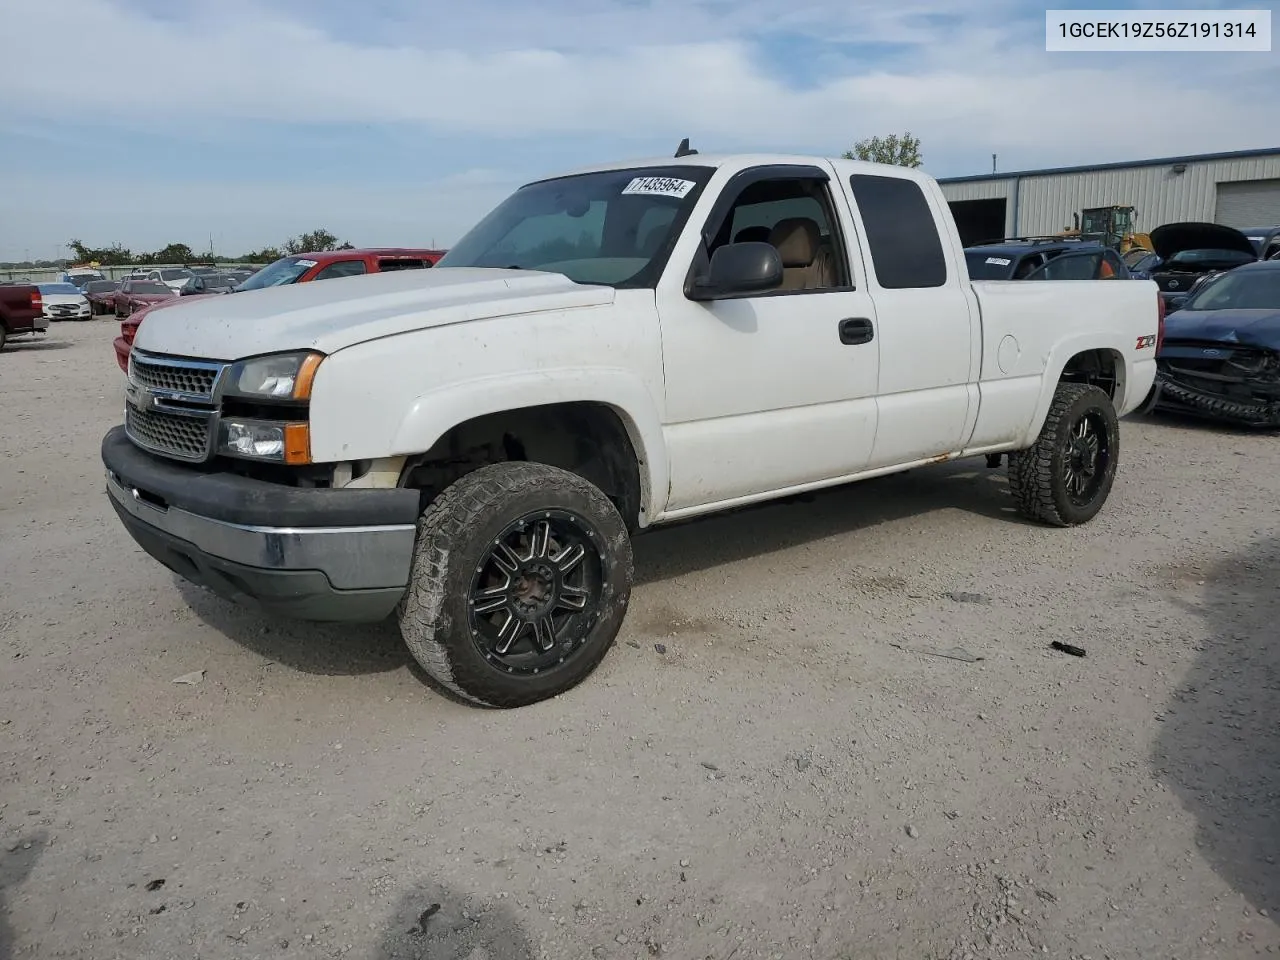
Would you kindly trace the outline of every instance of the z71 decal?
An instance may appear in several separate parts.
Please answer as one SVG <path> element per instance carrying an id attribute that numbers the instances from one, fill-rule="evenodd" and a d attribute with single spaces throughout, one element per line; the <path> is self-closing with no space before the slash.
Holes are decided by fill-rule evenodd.
<path id="1" fill-rule="evenodd" d="M 1138 350 L 1148 349 L 1155 346 L 1157 339 L 1156 334 L 1137 337 L 1136 348 Z"/>

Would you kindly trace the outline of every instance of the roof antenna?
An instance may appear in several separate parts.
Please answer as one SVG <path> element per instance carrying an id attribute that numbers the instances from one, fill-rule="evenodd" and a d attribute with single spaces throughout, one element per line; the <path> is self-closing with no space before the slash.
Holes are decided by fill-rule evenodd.
<path id="1" fill-rule="evenodd" d="M 676 158 L 680 158 L 686 156 L 698 154 L 698 151 L 690 147 L 690 140 L 687 136 L 680 143 L 674 156 Z"/>

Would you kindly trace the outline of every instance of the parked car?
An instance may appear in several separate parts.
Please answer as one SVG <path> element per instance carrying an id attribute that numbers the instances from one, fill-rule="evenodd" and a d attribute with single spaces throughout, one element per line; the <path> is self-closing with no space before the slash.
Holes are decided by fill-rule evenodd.
<path id="1" fill-rule="evenodd" d="M 357 249 L 308 254 L 285 257 L 253 273 L 230 289 L 234 293 L 277 286 L 369 273 L 428 268 L 440 260 L 445 251 L 387 248 L 383 249 Z M 113 349 L 121 369 L 127 372 L 129 352 L 138 327 L 144 317 L 157 307 L 140 311 L 122 324 L 121 333 L 113 342 Z"/>
<path id="2" fill-rule="evenodd" d="M 42 297 L 44 315 L 51 320 L 65 320 L 88 319 L 92 316 L 89 302 L 79 287 L 71 283 L 43 283 L 37 285 Z"/>
<path id="3" fill-rule="evenodd" d="M 1157 357 L 1158 375 L 1146 408 L 1172 409 L 1247 425 L 1280 427 L 1280 259 L 1243 265 L 1203 281 L 1178 312 L 1168 316 L 1165 338 Z"/>
<path id="4" fill-rule="evenodd" d="M 369 248 L 307 253 L 283 257 L 261 269 L 240 284 L 238 290 L 252 290 L 275 286 L 395 270 L 420 269 L 433 267 L 444 255 L 444 251 L 431 249 Z"/>
<path id="5" fill-rule="evenodd" d="M 176 299 L 178 295 L 172 288 L 165 284 L 149 280 L 125 279 L 113 299 L 114 312 L 118 318 L 128 317 L 143 307 L 171 299 Z"/>
<path id="6" fill-rule="evenodd" d="M 975 280 L 1066 279 L 1129 279 L 1129 271 L 1118 253 L 1098 242 L 1049 238 L 1011 238 L 965 247 L 965 257 L 969 278 Z"/>
<path id="7" fill-rule="evenodd" d="M 590 675 L 611 646 L 626 614 L 632 583 L 631 534 L 665 523 L 945 460 L 1008 455 L 1012 501 L 1024 516 L 1058 527 L 1088 522 L 1102 509 L 1115 480 L 1121 436 L 1117 418 L 1137 407 L 1151 388 L 1162 319 L 1156 288 L 1150 282 L 1042 284 L 969 282 L 949 206 L 935 180 L 916 169 L 821 158 L 694 155 L 642 165 L 606 165 L 525 185 L 485 217 L 432 269 L 354 277 L 178 303 L 149 318 L 137 331 L 126 386 L 125 422 L 102 439 L 108 495 L 122 523 L 145 551 L 180 575 L 233 600 L 307 619 L 378 621 L 399 610 L 400 633 L 425 672 L 471 701 L 512 708 L 558 695 Z M 768 227 L 768 241 L 732 242 L 745 226 Z"/>
<path id="8" fill-rule="evenodd" d="M 36 285 L 6 283 L 0 285 L 0 351 L 11 338 L 46 332 L 50 322 L 44 312 L 43 296 Z"/>
<path id="9" fill-rule="evenodd" d="M 1219 273 L 1258 260 L 1257 250 L 1246 236 L 1233 228 L 1206 222 L 1182 222 L 1159 226 L 1150 232 L 1150 237 L 1154 251 L 1161 260 L 1148 274 L 1159 288 L 1169 313 L 1179 309 L 1200 282 Z"/>
<path id="10" fill-rule="evenodd" d="M 198 275 L 199 285 L 195 289 L 199 292 L 214 294 L 225 294 L 233 292 L 240 281 L 230 275 L 219 273 Z"/>
<path id="11" fill-rule="evenodd" d="M 1127 258 L 1131 279 L 1150 279 L 1150 274 L 1161 262 L 1161 258 L 1153 252 L 1147 251 L 1141 251 L 1139 255 L 1134 256 L 1131 260 Z"/>
<path id="12" fill-rule="evenodd" d="M 120 286 L 121 281 L 113 280 L 93 280 L 84 286 L 84 293 L 90 304 L 92 315 L 106 314 L 114 311 L 114 297 Z"/>
<path id="13" fill-rule="evenodd" d="M 185 268 L 165 268 L 146 271 L 145 280 L 166 285 L 176 294 L 181 294 L 184 288 L 188 287 L 190 283 L 197 275 L 189 269 Z"/>
<path id="14" fill-rule="evenodd" d="M 91 281 L 106 279 L 99 270 L 85 267 L 73 267 L 58 275 L 56 282 L 63 283 L 70 283 L 82 289 Z"/>
<path id="15" fill-rule="evenodd" d="M 1246 236 L 1254 247 L 1259 258 L 1264 260 L 1273 258 L 1280 254 L 1280 224 L 1267 227 L 1259 227 L 1241 228 L 1240 232 Z"/>

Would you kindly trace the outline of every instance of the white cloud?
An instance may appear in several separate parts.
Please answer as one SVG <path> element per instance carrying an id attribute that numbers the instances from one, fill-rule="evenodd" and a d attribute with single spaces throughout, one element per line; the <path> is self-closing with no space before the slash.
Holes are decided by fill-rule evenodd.
<path id="1" fill-rule="evenodd" d="M 927 169 L 940 175 L 983 172 L 987 155 L 999 152 L 1003 169 L 1269 146 L 1280 128 L 1280 100 L 1260 95 L 1275 78 L 1274 55 L 1048 55 L 1043 50 L 1043 8 L 1011 0 L 959 7 L 949 0 L 792 0 L 552 0 L 538 5 L 502 0 L 449 4 L 394 0 L 369 5 L 340 0 L 229 0 L 152 18 L 120 0 L 44 0 L 6 4 L 0 12 L 0 36 L 57 37 L 59 69 L 47 69 L 45 43 L 9 44 L 0 63 L 0 133 L 41 134 L 43 121 L 93 120 L 161 132 L 175 141 L 210 142 L 224 126 L 251 119 L 283 124 L 382 124 L 431 132 L 486 169 L 410 189 L 438 233 L 454 233 L 480 216 L 514 182 L 554 170 L 522 168 L 522 159 L 499 152 L 511 138 L 615 137 L 624 156 L 639 142 L 666 144 L 688 134 L 702 151 L 753 148 L 835 152 L 864 135 L 909 130 L 922 138 Z M 261 184 L 104 185 L 86 169 L 83 182 L 100 186 L 90 197 L 68 192 L 66 182 L 9 175 L 0 218 L 54 236 L 92 224 L 128 225 L 133 246 L 168 242 L 197 209 L 252 246 L 316 224 L 383 242 L 416 242 L 401 202 L 406 188 L 299 187 L 263 156 Z M 820 72 L 777 60 L 779 34 L 853 45 L 822 47 Z M 129 51 L 129 66 L 104 71 L 103 51 Z M 183 127 L 192 104 L 199 105 L 200 127 Z M 15 237 L 0 237 L 10 254 Z"/>
<path id="2" fill-rule="evenodd" d="M 542 7 L 466 4 L 466 14 L 448 13 L 408 14 L 396 42 L 376 45 L 332 34 L 301 18 L 298 7 L 210 6 L 186 21 L 148 19 L 105 0 L 45 0 L 8 12 L 12 36 L 56 35 L 62 53 L 59 70 L 45 68 L 43 44 L 12 45 L 0 65 L 0 84 L 8 102 L 45 115 L 105 114 L 173 129 L 182 107 L 198 102 L 204 115 L 293 122 L 419 123 L 455 135 L 501 137 L 583 132 L 641 136 L 687 131 L 719 145 L 843 143 L 861 133 L 910 128 L 931 143 L 971 140 L 1012 148 L 1092 145 L 1114 156 L 1243 146 L 1280 116 L 1280 105 L 1241 97 L 1238 77 L 1214 88 L 1210 74 L 1187 74 L 1159 55 L 1118 57 L 1099 67 L 1012 43 L 1011 28 L 1000 23 L 1010 4 L 987 6 L 982 19 L 940 34 L 919 18 L 955 9 L 921 0 L 869 4 L 799 3 L 778 14 L 776 5 L 753 0 L 731 5 L 658 0 L 650 6 L 570 0 Z M 787 83 L 746 37 L 766 30 L 814 33 L 826 24 L 826 34 L 856 40 L 908 39 L 918 46 L 894 68 L 875 69 L 849 60 L 843 73 L 802 89 Z M 463 46 L 456 24 L 470 25 L 481 38 L 484 24 L 503 37 L 518 28 L 528 36 L 521 47 Z M 94 49 L 138 50 L 121 83 L 105 82 Z M 1131 105 L 1120 97 L 1140 84 L 1152 94 Z M 441 35 L 459 41 L 455 48 L 433 46 Z"/>

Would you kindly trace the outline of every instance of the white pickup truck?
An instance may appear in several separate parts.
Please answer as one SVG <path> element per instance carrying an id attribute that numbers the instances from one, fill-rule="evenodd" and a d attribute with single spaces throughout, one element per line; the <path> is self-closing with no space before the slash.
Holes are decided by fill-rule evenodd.
<path id="1" fill-rule="evenodd" d="M 1007 454 L 1012 500 L 1032 520 L 1065 527 L 1092 519 L 1111 491 L 1119 452 L 1118 417 L 1137 408 L 1152 387 L 1163 316 L 1156 286 L 1148 281 L 971 282 L 948 205 L 934 179 L 910 169 L 812 157 L 697 155 L 600 167 L 526 184 L 482 220 L 431 271 L 406 271 L 275 288 L 175 305 L 140 328 L 129 365 L 124 423 L 101 444 L 109 496 L 125 526 L 144 549 L 180 575 L 234 600 L 310 620 L 379 620 L 394 614 L 412 655 L 433 678 L 475 703 L 514 707 L 557 695 L 584 679 L 603 658 L 623 623 L 632 583 L 631 535 L 668 522 L 956 458 Z"/>

